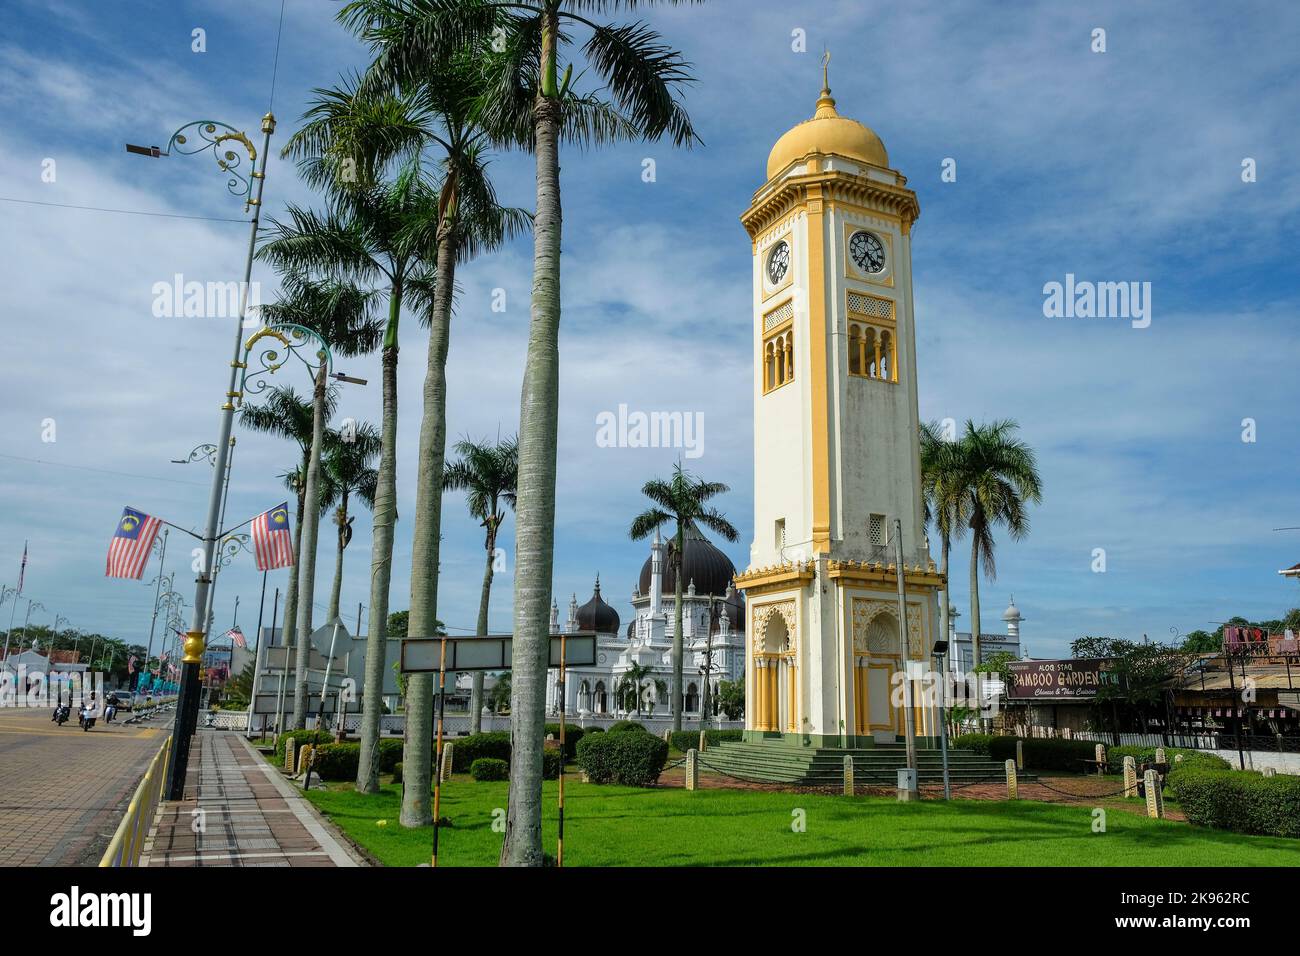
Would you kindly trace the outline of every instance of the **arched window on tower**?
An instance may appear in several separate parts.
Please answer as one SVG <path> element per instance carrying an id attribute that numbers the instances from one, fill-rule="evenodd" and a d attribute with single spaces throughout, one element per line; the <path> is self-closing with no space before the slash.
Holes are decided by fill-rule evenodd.
<path id="1" fill-rule="evenodd" d="M 769 392 L 793 380 L 794 374 L 793 330 L 789 323 L 765 337 L 763 348 L 764 364 L 763 378 L 764 382 L 764 393 Z"/>
<path id="2" fill-rule="evenodd" d="M 847 294 L 848 328 L 848 371 L 852 375 L 894 383 L 898 382 L 897 367 L 897 338 L 894 302 L 887 299 L 850 290 Z"/>

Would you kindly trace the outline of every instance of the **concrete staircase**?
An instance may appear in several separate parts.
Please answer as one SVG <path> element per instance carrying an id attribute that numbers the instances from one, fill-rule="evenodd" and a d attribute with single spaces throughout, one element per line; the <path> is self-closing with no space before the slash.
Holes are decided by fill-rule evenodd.
<path id="1" fill-rule="evenodd" d="M 842 783 L 843 759 L 846 754 L 853 757 L 855 781 L 858 785 L 893 787 L 896 783 L 896 771 L 907 765 L 904 744 L 880 744 L 870 748 L 849 749 L 804 747 L 778 741 L 766 742 L 726 742 L 713 745 L 700 754 L 701 770 L 748 781 L 796 784 L 806 786 L 838 786 Z M 984 781 L 998 783 L 1005 780 L 1004 764 L 970 751 L 950 749 L 948 753 L 949 773 L 952 785 L 956 786 Z M 921 748 L 917 753 L 918 778 L 921 785 L 943 783 L 941 750 Z M 1035 777 L 1022 771 L 1017 775 L 1020 781 L 1032 781 Z"/>

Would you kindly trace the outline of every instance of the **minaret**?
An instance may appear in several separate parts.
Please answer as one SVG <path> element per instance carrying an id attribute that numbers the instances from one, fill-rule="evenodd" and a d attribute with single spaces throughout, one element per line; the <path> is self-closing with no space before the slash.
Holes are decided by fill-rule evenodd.
<path id="1" fill-rule="evenodd" d="M 578 631 L 577 616 L 578 604 L 576 600 L 576 592 L 571 598 L 565 630 L 566 633 L 572 633 Z"/>
<path id="2" fill-rule="evenodd" d="M 652 566 L 650 592 L 650 613 L 653 618 L 661 613 L 662 604 L 664 549 L 664 545 L 657 526 L 652 544 Z"/>
<path id="3" fill-rule="evenodd" d="M 1014 596 L 1012 593 L 1010 603 L 1002 616 L 1003 621 L 1006 623 L 1007 633 L 1009 641 L 1019 644 L 1020 634 L 1020 624 L 1024 619 L 1014 603 Z"/>
<path id="4" fill-rule="evenodd" d="M 556 634 L 560 633 L 558 604 L 553 600 L 550 615 L 550 634 Z"/>

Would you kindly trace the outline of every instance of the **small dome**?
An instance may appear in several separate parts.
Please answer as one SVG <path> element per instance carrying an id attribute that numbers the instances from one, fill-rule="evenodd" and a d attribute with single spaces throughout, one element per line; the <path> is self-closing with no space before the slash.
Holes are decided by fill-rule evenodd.
<path id="1" fill-rule="evenodd" d="M 1014 598 L 1012 594 L 1010 603 L 1002 615 L 1002 620 L 1006 622 L 1017 622 L 1023 619 L 1017 607 L 1014 603 Z"/>
<path id="2" fill-rule="evenodd" d="M 770 152 L 767 164 L 767 176 L 770 180 L 792 163 L 814 153 L 836 155 L 884 168 L 889 168 L 889 159 L 882 141 L 876 133 L 864 124 L 838 114 L 828 86 L 824 86 L 813 117 L 795 126 L 778 139 Z"/>
<path id="3" fill-rule="evenodd" d="M 617 612 L 602 599 L 599 577 L 597 577 L 592 598 L 575 612 L 579 630 L 593 631 L 599 634 L 617 634 L 620 626 L 620 618 Z"/>

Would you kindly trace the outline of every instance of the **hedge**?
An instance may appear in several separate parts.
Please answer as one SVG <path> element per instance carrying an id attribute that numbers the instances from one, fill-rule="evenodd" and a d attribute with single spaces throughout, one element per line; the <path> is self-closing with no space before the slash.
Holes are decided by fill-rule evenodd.
<path id="1" fill-rule="evenodd" d="M 950 742 L 954 749 L 971 750 L 999 762 L 1016 758 L 1016 742 L 1022 741 L 1025 769 L 1038 770 L 1062 770 L 1079 772 L 1089 768 L 1087 761 L 1095 760 L 1095 742 L 1044 738 L 1026 738 L 981 734 L 966 734 L 955 738 Z"/>
<path id="2" fill-rule="evenodd" d="M 509 765 L 507 761 L 495 758 L 478 758 L 471 764 L 470 773 L 474 780 L 479 782 L 496 781 L 503 781 L 509 779 Z"/>
<path id="3" fill-rule="evenodd" d="M 618 733 L 630 731 L 644 731 L 648 732 L 646 727 L 639 722 L 628 720 L 614 722 L 608 729 L 607 733 Z"/>
<path id="4" fill-rule="evenodd" d="M 1195 766 L 1213 770 L 1222 770 L 1231 769 L 1231 765 L 1225 760 L 1217 755 L 1193 749 L 1165 747 L 1165 754 L 1172 770 L 1175 766 L 1182 767 Z M 1134 746 L 1107 747 L 1107 769 L 1109 773 L 1119 774 L 1123 772 L 1123 757 L 1132 755 L 1138 768 L 1144 763 L 1155 763 L 1156 747 Z M 1182 764 L 1176 764 L 1174 757 L 1181 754 L 1184 758 Z"/>
<path id="5" fill-rule="evenodd" d="M 300 751 L 303 745 L 312 743 L 318 737 L 318 732 L 314 730 L 292 730 L 280 734 L 276 740 L 276 755 L 282 765 L 288 740 L 292 738 L 296 741 L 296 751 Z M 322 729 L 319 733 L 319 741 L 322 744 L 333 742 L 333 735 L 330 731 Z"/>
<path id="6" fill-rule="evenodd" d="M 586 732 L 584 728 L 573 725 L 565 724 L 564 729 L 566 759 L 573 759 L 576 753 L 576 745 Z M 560 724 L 549 724 L 544 725 L 544 736 L 553 736 L 557 742 L 560 737 Z"/>
<path id="7" fill-rule="evenodd" d="M 680 731 L 672 732 L 670 736 L 670 743 L 673 748 L 683 753 L 690 749 L 698 749 L 699 737 L 699 730 L 693 731 Z M 743 730 L 728 730 L 710 729 L 705 731 L 707 742 L 710 747 L 725 741 L 738 741 L 743 740 Z"/>
<path id="8" fill-rule="evenodd" d="M 1209 769 L 1202 765 L 1181 766 L 1169 775 L 1167 784 L 1189 822 L 1198 825 L 1242 833 L 1300 838 L 1300 777 L 1289 775 L 1266 777 L 1257 772 Z"/>
<path id="9" fill-rule="evenodd" d="M 577 749 L 577 763 L 593 783 L 601 784 L 613 782 L 629 786 L 650 786 L 656 782 L 668 758 L 669 748 L 668 742 L 645 731 L 626 730 L 622 732 L 588 736 L 581 741 Z"/>
<path id="10" fill-rule="evenodd" d="M 470 771 L 473 762 L 480 758 L 489 758 L 503 760 L 509 763 L 511 747 L 509 731 L 496 731 L 471 735 L 453 740 L 453 772 L 462 773 Z"/>

